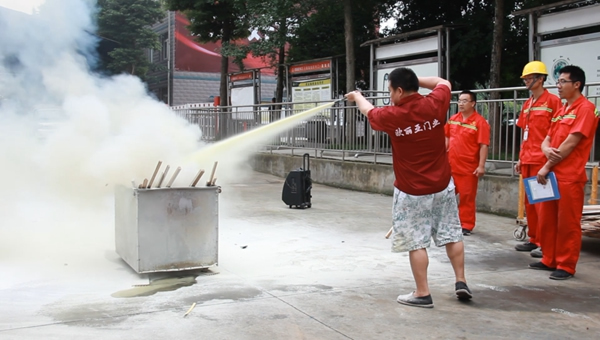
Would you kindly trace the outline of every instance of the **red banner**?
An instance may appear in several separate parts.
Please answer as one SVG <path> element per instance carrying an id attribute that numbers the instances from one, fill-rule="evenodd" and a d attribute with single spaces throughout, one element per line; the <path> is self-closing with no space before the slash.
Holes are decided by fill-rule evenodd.
<path id="1" fill-rule="evenodd" d="M 187 28 L 190 23 L 183 13 L 176 12 L 175 35 L 175 69 L 179 71 L 205 72 L 212 73 L 220 73 L 221 67 L 221 45 L 220 41 L 213 43 L 200 43 L 194 40 Z M 259 57 L 254 57 L 249 54 L 243 62 L 246 69 L 264 68 L 269 66 L 266 62 Z M 239 67 L 230 61 L 228 72 L 235 72 L 240 71 Z M 267 68 L 260 71 L 264 74 L 274 75 L 274 69 Z M 248 38 L 241 41 L 235 43 L 248 44 Z"/>
<path id="2" fill-rule="evenodd" d="M 326 60 L 322 61 L 301 64 L 290 66 L 290 74 L 306 73 L 310 72 L 329 71 L 331 67 L 331 60 Z"/>
<path id="3" fill-rule="evenodd" d="M 245 80 L 252 80 L 253 78 L 253 72 L 244 72 L 246 73 L 235 74 L 230 76 L 230 81 L 233 82 Z"/>

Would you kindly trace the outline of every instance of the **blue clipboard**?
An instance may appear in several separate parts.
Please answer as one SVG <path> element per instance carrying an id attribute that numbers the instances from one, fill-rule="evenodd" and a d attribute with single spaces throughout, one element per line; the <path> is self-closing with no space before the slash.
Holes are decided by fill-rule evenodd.
<path id="1" fill-rule="evenodd" d="M 560 195 L 557 182 L 556 177 L 554 172 L 549 172 L 547 176 L 548 181 L 547 181 L 546 185 L 542 185 L 537 182 L 536 176 L 530 177 L 523 179 L 526 193 L 529 203 L 533 204 L 541 202 L 555 200 L 560 199 Z"/>

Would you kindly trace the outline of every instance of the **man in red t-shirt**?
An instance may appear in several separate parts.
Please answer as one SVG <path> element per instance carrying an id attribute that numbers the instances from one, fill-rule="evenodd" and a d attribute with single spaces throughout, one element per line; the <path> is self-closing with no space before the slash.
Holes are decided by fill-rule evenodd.
<path id="1" fill-rule="evenodd" d="M 531 92 L 531 96 L 523 105 L 517 124 L 523 131 L 519 159 L 515 166 L 515 172 L 521 174 L 524 178 L 535 177 L 547 160 L 541 149 L 541 145 L 548 133 L 552 117 L 561 108 L 561 102 L 559 98 L 543 87 L 548 74 L 545 65 L 539 61 L 532 61 L 525 65 L 521 78 Z M 538 231 L 538 217 L 540 213 L 540 204 L 530 204 L 526 196 L 525 203 L 529 241 L 515 246 L 516 251 L 530 251 L 532 257 L 542 257 L 536 249 L 540 246 Z"/>
<path id="2" fill-rule="evenodd" d="M 393 235 L 392 252 L 409 252 L 410 263 L 417 289 L 411 293 L 397 297 L 397 302 L 407 305 L 431 308 L 433 304 L 427 281 L 428 256 L 426 248 L 430 245 L 432 237 L 437 246 L 445 246 L 456 277 L 455 290 L 458 299 L 469 299 L 473 296 L 466 283 L 464 272 L 464 251 L 463 238 L 459 221 L 454 186 L 445 149 L 444 125 L 450 100 L 451 85 L 448 81 L 437 77 L 417 77 L 413 71 L 407 68 L 398 68 L 390 73 L 388 85 L 392 106 L 376 108 L 357 91 L 346 94 L 347 100 L 356 102 L 361 113 L 366 114 L 373 129 L 386 132 L 391 137 L 393 166 L 395 176 L 393 206 Z M 425 97 L 418 93 L 419 87 L 431 89 L 431 93 Z"/>
<path id="3" fill-rule="evenodd" d="M 479 177 L 484 175 L 490 137 L 490 127 L 487 121 L 475 110 L 476 100 L 475 94 L 470 91 L 463 91 L 459 96 L 458 104 L 460 112 L 450 117 L 445 127 L 446 137 L 446 142 L 452 174 L 459 197 L 459 214 L 463 235 L 470 235 L 475 226 L 476 218 L 476 196 Z"/>
<path id="4" fill-rule="evenodd" d="M 553 117 L 549 131 L 541 147 L 548 160 L 537 174 L 537 181 L 541 184 L 546 184 L 548 172 L 553 171 L 556 177 L 560 199 L 541 203 L 540 226 L 540 241 L 543 252 L 542 261 L 529 264 L 530 269 L 547 270 L 552 271 L 549 279 L 564 280 L 574 276 L 581 246 L 581 219 L 584 200 L 584 187 L 587 180 L 585 169 L 586 163 L 589 157 L 598 122 L 598 113 L 594 105 L 581 94 L 585 84 L 585 73 L 581 68 L 571 65 L 561 68 L 557 83 L 559 96 L 567 102 Z"/>

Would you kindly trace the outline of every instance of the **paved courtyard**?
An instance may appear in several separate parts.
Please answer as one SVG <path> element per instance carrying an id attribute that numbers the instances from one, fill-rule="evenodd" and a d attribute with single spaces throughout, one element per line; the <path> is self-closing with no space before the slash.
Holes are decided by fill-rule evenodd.
<path id="1" fill-rule="evenodd" d="M 407 254 L 390 253 L 390 241 L 384 238 L 391 221 L 391 197 L 315 185 L 313 189 L 313 208 L 304 210 L 289 209 L 281 200 L 282 178 L 254 172 L 234 183 L 221 183 L 223 191 L 220 196 L 219 264 L 204 271 L 137 275 L 114 251 L 114 218 L 110 209 L 82 210 L 67 217 L 41 210 L 33 217 L 22 207 L 21 217 L 1 229 L 4 239 L 0 253 L 0 339 L 382 339 L 594 339 L 600 334 L 600 239 L 584 238 L 581 258 L 575 278 L 565 281 L 550 280 L 547 272 L 526 269 L 533 260 L 528 254 L 514 251 L 514 219 L 479 213 L 474 235 L 465 238 L 467 279 L 474 295 L 472 302 L 459 302 L 454 295 L 454 277 L 443 249 L 431 248 L 429 272 L 430 284 L 435 308 L 423 309 L 399 305 L 394 298 L 414 288 Z M 44 228 L 54 220 L 78 226 Z M 100 225 L 93 232 L 85 228 L 86 224 Z"/>

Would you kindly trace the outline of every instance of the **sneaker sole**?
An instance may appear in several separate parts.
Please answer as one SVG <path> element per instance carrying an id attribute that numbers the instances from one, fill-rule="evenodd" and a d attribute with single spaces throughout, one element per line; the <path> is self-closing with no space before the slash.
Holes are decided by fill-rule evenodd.
<path id="1" fill-rule="evenodd" d="M 562 277 L 551 276 L 548 278 L 555 280 L 566 280 L 574 277 L 572 276 L 574 275 L 568 275 L 570 276 Z"/>
<path id="2" fill-rule="evenodd" d="M 435 306 L 432 304 L 415 304 L 403 301 L 397 300 L 398 303 L 404 305 L 417 307 L 426 308 L 432 308 Z"/>
<path id="3" fill-rule="evenodd" d="M 515 247 L 515 250 L 521 252 L 531 252 L 533 250 L 537 249 L 537 247 L 535 248 L 519 248 Z"/>
<path id="4" fill-rule="evenodd" d="M 540 268 L 528 266 L 529 269 L 539 270 L 550 271 L 554 271 L 557 269 L 555 268 L 550 268 L 548 267 L 544 268 Z"/>
<path id="5" fill-rule="evenodd" d="M 468 290 L 462 289 L 460 289 L 456 291 L 457 298 L 460 300 L 468 300 L 472 298 L 472 294 L 467 291 Z"/>

